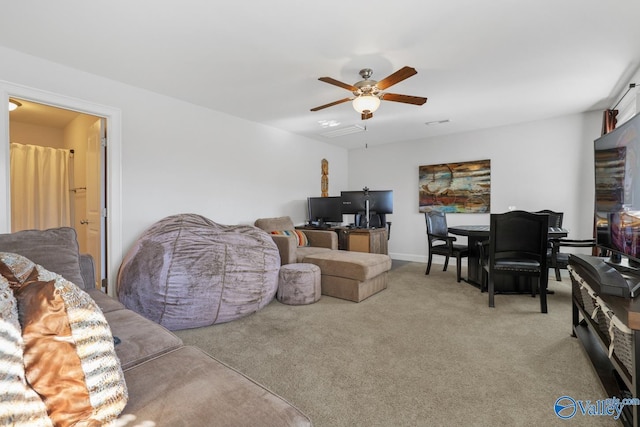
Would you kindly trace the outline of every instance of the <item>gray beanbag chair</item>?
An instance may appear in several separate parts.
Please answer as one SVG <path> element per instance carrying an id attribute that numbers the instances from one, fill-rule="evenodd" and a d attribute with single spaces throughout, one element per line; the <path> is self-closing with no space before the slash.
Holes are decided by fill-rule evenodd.
<path id="1" fill-rule="evenodd" d="M 273 300 L 277 289 L 280 258 L 277 248 L 269 234 L 253 226 L 235 225 L 221 225 L 199 215 L 191 214 L 180 214 L 165 218 L 156 223 L 143 233 L 125 257 L 119 271 L 117 283 L 118 298 L 127 307 L 171 330 L 200 327 L 234 320 L 257 311 Z"/>

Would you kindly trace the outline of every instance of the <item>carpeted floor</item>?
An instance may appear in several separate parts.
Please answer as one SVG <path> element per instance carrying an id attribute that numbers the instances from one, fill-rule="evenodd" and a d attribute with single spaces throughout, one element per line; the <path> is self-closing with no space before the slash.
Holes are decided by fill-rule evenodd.
<path id="1" fill-rule="evenodd" d="M 607 398 L 577 339 L 571 337 L 571 287 L 568 278 L 561 282 L 550 279 L 549 314 L 541 314 L 539 300 L 528 295 L 496 295 L 496 308 L 488 308 L 487 296 L 468 284 L 455 282 L 455 268 L 445 273 L 435 264 L 429 277 L 424 275 L 425 263 L 394 263 L 387 289 L 360 303 L 324 296 L 314 305 L 290 306 L 274 301 L 258 313 L 226 324 L 176 332 L 187 344 L 196 345 L 282 396 L 310 416 L 316 427 L 365 426 L 578 426 L 618 425 L 612 418 L 577 415 L 572 420 L 561 420 L 554 414 L 554 402 L 561 396 L 593 401 Z"/>

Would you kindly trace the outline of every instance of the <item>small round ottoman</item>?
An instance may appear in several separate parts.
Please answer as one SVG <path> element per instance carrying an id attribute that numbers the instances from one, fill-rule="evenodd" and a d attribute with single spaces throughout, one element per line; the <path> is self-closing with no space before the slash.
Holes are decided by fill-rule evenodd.
<path id="1" fill-rule="evenodd" d="M 303 263 L 294 263 L 280 266 L 278 287 L 276 297 L 281 303 L 292 305 L 301 305 L 314 303 L 320 299 L 321 295 L 321 271 L 319 267 L 313 264 Z"/>

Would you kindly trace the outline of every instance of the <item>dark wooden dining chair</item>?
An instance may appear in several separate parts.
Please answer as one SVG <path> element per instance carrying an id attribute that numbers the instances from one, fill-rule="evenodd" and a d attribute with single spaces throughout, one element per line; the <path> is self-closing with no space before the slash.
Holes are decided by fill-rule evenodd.
<path id="1" fill-rule="evenodd" d="M 554 268 L 556 281 L 562 281 L 560 269 L 567 269 L 569 262 L 569 253 L 560 251 L 563 247 L 586 248 L 592 248 L 596 247 L 596 240 L 592 238 L 590 239 L 573 239 L 559 238 L 557 239 L 550 239 L 549 241 L 552 247 L 551 251 L 551 255 L 548 260 L 549 262 L 549 268 Z"/>
<path id="2" fill-rule="evenodd" d="M 449 235 L 445 213 L 437 211 L 425 212 L 425 218 L 427 231 L 428 249 L 428 262 L 425 275 L 429 274 L 432 263 L 433 254 L 438 255 L 445 256 L 445 261 L 443 271 L 447 270 L 449 258 L 456 257 L 457 282 L 461 282 L 461 258 L 469 256 L 469 250 L 467 245 L 456 244 L 456 237 Z"/>
<path id="3" fill-rule="evenodd" d="M 563 222 L 563 212 L 558 212 L 546 209 L 544 210 L 540 210 L 533 213 L 543 214 L 547 214 L 549 217 L 549 221 L 548 226 L 551 227 L 558 228 L 562 228 Z"/>
<path id="4" fill-rule="evenodd" d="M 549 227 L 562 228 L 563 222 L 563 212 L 558 212 L 546 209 L 534 212 L 540 214 L 547 214 L 549 217 Z M 556 264 L 556 254 L 553 250 L 553 239 L 549 239 L 547 247 L 547 264 L 550 269 Z M 556 280 L 561 281 L 559 270 L 558 268 L 556 271 Z M 568 254 L 562 254 L 561 257 L 566 256 L 566 261 L 568 264 Z M 559 264 L 562 265 L 563 261 Z M 566 265 L 564 268 L 566 269 Z"/>
<path id="5" fill-rule="evenodd" d="M 494 284 L 496 275 L 509 275 L 515 278 L 522 277 L 527 277 L 535 280 L 540 297 L 541 313 L 547 313 L 547 297 L 548 271 L 547 262 L 548 226 L 549 216 L 545 214 L 539 214 L 523 211 L 513 211 L 501 214 L 490 214 L 490 234 L 488 248 L 488 257 L 485 267 L 488 283 L 489 307 L 495 307 L 495 288 Z M 534 297 L 536 288 L 532 279 L 531 284 L 531 292 Z"/>

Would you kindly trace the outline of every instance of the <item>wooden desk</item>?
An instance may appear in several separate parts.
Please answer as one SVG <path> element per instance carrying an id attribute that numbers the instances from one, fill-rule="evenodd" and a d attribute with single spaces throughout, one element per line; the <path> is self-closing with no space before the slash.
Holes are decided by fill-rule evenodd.
<path id="1" fill-rule="evenodd" d="M 387 232 L 386 228 L 375 228 L 373 229 L 346 229 L 347 250 L 352 251 L 383 254 L 388 254 L 387 236 Z"/>
<path id="2" fill-rule="evenodd" d="M 466 281 L 480 288 L 482 280 L 482 269 L 479 250 L 478 243 L 488 239 L 490 229 L 489 225 L 461 225 L 448 228 L 450 234 L 465 236 L 468 238 L 469 255 L 468 260 L 467 277 Z M 517 284 L 508 283 L 498 279 L 496 283 L 496 291 L 501 292 L 529 292 L 530 290 Z M 549 238 L 558 238 L 565 237 L 569 234 L 566 229 L 550 227 L 548 234 Z"/>
<path id="3" fill-rule="evenodd" d="M 308 229 L 334 231 L 338 234 L 338 249 L 352 251 L 384 254 L 388 254 L 388 236 L 386 228 L 360 228 L 338 227 L 317 227 L 305 225 L 306 226 L 297 226 L 296 229 Z"/>

